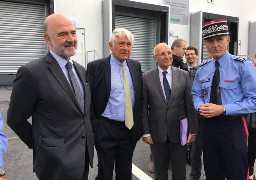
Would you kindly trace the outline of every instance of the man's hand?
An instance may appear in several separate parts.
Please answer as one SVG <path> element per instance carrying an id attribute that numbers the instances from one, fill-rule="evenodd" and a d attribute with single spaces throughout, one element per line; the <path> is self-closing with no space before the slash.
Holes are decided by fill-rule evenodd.
<path id="1" fill-rule="evenodd" d="M 189 133 L 189 135 L 187 141 L 188 145 L 189 143 L 193 143 L 195 141 L 196 137 L 197 136 Z"/>
<path id="2" fill-rule="evenodd" d="M 207 103 L 202 105 L 199 107 L 200 116 L 201 115 L 205 118 L 210 118 L 220 115 L 224 113 L 224 106 L 222 105 L 218 105 L 211 103 Z"/>
<path id="3" fill-rule="evenodd" d="M 143 142 L 144 142 L 151 145 L 152 143 L 153 145 L 153 141 L 151 137 L 152 136 L 147 136 L 149 137 L 142 137 Z"/>

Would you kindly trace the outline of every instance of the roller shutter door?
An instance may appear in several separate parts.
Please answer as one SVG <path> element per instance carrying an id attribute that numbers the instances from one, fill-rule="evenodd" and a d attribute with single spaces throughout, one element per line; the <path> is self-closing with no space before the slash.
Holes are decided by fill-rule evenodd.
<path id="1" fill-rule="evenodd" d="M 42 3 L 40 4 L 32 4 L 23 2 L 0 1 L 0 74 L 16 74 L 17 70 L 20 66 L 25 64 L 38 58 L 43 56 L 47 50 L 47 46 L 43 38 L 43 34 L 42 23 L 46 16 L 46 5 Z"/>
<path id="2" fill-rule="evenodd" d="M 155 67 L 156 63 L 155 62 L 152 58 L 153 53 L 153 49 L 156 44 L 156 20 L 154 19 L 137 17 L 118 15 L 116 16 L 115 17 L 115 27 L 124 28 L 125 28 L 132 32 L 134 36 L 135 40 L 132 50 L 131 59 L 137 60 L 141 63 L 142 71 L 144 72 Z"/>

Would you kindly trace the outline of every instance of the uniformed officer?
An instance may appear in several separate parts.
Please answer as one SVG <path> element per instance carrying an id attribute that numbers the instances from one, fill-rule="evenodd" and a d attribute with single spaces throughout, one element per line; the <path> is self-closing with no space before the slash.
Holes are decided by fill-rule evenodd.
<path id="1" fill-rule="evenodd" d="M 207 180 L 224 180 L 225 176 L 229 180 L 246 180 L 247 172 L 248 168 L 247 163 L 247 154 L 246 133 L 241 115 L 247 113 L 256 112 L 256 75 L 253 66 L 250 62 L 230 54 L 227 50 L 228 45 L 230 41 L 227 20 L 220 19 L 208 22 L 203 25 L 203 38 L 207 49 L 214 57 L 200 66 L 194 80 L 192 92 L 195 107 L 204 118 L 203 123 L 203 152 L 205 172 Z"/>

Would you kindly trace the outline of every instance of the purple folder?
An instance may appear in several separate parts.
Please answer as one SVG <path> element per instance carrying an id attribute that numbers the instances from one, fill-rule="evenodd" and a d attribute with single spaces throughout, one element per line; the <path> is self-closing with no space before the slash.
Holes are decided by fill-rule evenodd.
<path id="1" fill-rule="evenodd" d="M 180 120 L 180 134 L 181 144 L 183 147 L 186 143 L 187 145 L 187 140 L 188 126 L 188 120 L 186 117 Z"/>

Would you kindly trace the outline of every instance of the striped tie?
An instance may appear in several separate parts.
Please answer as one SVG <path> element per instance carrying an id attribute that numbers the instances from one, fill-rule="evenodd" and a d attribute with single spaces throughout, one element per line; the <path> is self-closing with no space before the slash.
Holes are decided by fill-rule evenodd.
<path id="1" fill-rule="evenodd" d="M 70 81 L 70 83 L 76 98 L 81 108 L 82 112 L 84 112 L 84 96 L 83 92 L 80 87 L 78 81 L 75 76 L 74 72 L 72 70 L 72 66 L 73 66 L 71 62 L 67 61 L 66 67 L 67 69 Z"/>
<path id="2" fill-rule="evenodd" d="M 125 124 L 128 129 L 131 129 L 133 127 L 134 123 L 133 118 L 133 114 L 131 98 L 129 84 L 125 68 L 123 63 L 121 63 L 121 65 L 123 73 L 123 82 L 125 98 Z"/>

